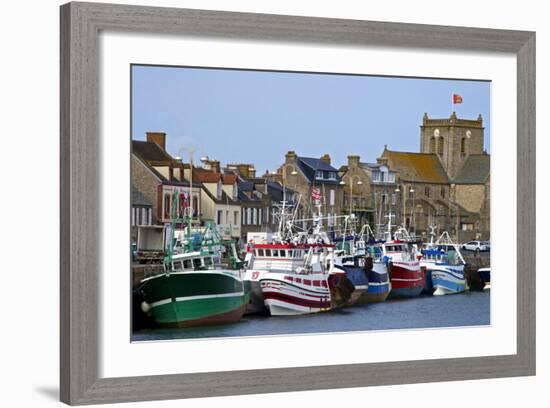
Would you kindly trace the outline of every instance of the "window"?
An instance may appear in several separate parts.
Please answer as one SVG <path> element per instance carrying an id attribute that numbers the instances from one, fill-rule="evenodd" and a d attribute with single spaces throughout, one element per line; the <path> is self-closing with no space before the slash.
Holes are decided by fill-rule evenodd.
<path id="1" fill-rule="evenodd" d="M 135 219 L 136 217 L 136 208 L 134 207 L 132 207 L 131 214 L 131 225 L 133 226 L 137 224 Z"/>
<path id="2" fill-rule="evenodd" d="M 438 148 L 438 154 L 443 155 L 444 149 L 444 145 L 445 143 L 443 138 L 442 137 L 439 139 Z"/>
<path id="3" fill-rule="evenodd" d="M 266 207 L 265 210 L 265 223 L 268 224 L 269 224 L 269 207 Z"/>
<path id="4" fill-rule="evenodd" d="M 322 180 L 323 178 L 323 172 L 321 171 L 316 171 L 315 176 L 316 179 L 318 179 Z"/>
<path id="5" fill-rule="evenodd" d="M 229 212 L 230 211 L 226 210 L 226 215 L 225 219 L 226 223 L 229 223 L 230 221 L 229 222 L 230 218 L 229 216 Z"/>
<path id="6" fill-rule="evenodd" d="M 208 267 L 209 266 L 213 265 L 213 261 L 212 258 L 208 257 L 205 257 L 204 260 L 204 265 Z"/>
<path id="7" fill-rule="evenodd" d="M 264 250 L 262 249 L 258 249 L 258 256 L 263 257 L 264 255 Z"/>
<path id="8" fill-rule="evenodd" d="M 250 225 L 252 221 L 252 210 L 251 208 L 247 208 L 247 224 Z"/>
<path id="9" fill-rule="evenodd" d="M 263 221 L 262 216 L 262 208 L 259 208 L 258 211 L 258 224 L 262 224 Z"/>
<path id="10" fill-rule="evenodd" d="M 425 196 L 429 198 L 430 196 L 430 188 L 431 187 L 427 186 L 425 188 Z"/>
<path id="11" fill-rule="evenodd" d="M 271 257 L 271 251 L 270 249 L 266 249 L 265 252 L 265 256 L 267 257 Z"/>
<path id="12" fill-rule="evenodd" d="M 466 152 L 466 138 L 463 137 L 461 140 L 461 154 L 465 154 Z"/>
<path id="13" fill-rule="evenodd" d="M 473 231 L 473 224 L 469 223 L 462 223 L 462 231 Z"/>
<path id="14" fill-rule="evenodd" d="M 445 189 L 442 185 L 440 193 L 441 198 L 445 198 Z"/>
<path id="15" fill-rule="evenodd" d="M 239 223 L 238 221 L 239 211 L 234 211 L 234 220 L 233 220 L 235 225 L 238 225 Z"/>
<path id="16" fill-rule="evenodd" d="M 193 264 L 193 268 L 196 269 L 202 268 L 201 267 L 202 265 L 201 260 L 200 258 L 196 258 L 192 260 Z"/>
<path id="17" fill-rule="evenodd" d="M 337 176 L 336 178 L 336 172 L 329 172 L 329 179 L 332 180 L 336 180 Z"/>
<path id="18" fill-rule="evenodd" d="M 222 215 L 222 210 L 218 210 L 217 213 L 217 224 L 220 225 L 222 224 L 222 219 L 223 213 Z"/>
<path id="19" fill-rule="evenodd" d="M 184 269 L 191 269 L 192 267 L 191 260 L 185 260 L 183 261 Z"/>
<path id="20" fill-rule="evenodd" d="M 430 153 L 434 153 L 435 151 L 436 141 L 435 137 L 432 136 L 430 139 L 429 150 Z"/>
<path id="21" fill-rule="evenodd" d="M 257 223 L 257 208 L 254 208 L 253 211 L 253 224 L 256 225 Z"/>
<path id="22" fill-rule="evenodd" d="M 272 257 L 278 257 L 279 255 L 279 251 L 277 250 L 272 250 Z"/>
<path id="23" fill-rule="evenodd" d="M 381 180 L 380 181 L 381 176 L 381 172 L 377 171 L 372 172 L 373 182 L 380 182 Z"/>
<path id="24" fill-rule="evenodd" d="M 171 218 L 170 211 L 170 206 L 171 208 L 170 202 L 171 204 L 171 199 L 170 194 L 165 194 L 164 197 L 164 218 L 167 219 Z"/>
<path id="25" fill-rule="evenodd" d="M 328 205 L 334 206 L 335 204 L 335 191 L 336 190 L 332 189 L 330 191 L 330 199 L 329 197 L 330 204 Z"/>
<path id="26" fill-rule="evenodd" d="M 222 196 L 222 186 L 221 182 L 218 182 L 217 185 L 217 197 L 219 200 Z"/>
<path id="27" fill-rule="evenodd" d="M 241 215 L 242 224 L 245 224 L 246 222 L 246 209 L 244 208 L 242 208 L 242 217 Z"/>
<path id="28" fill-rule="evenodd" d="M 392 193 L 392 205 L 396 205 L 397 201 L 397 195 L 396 193 Z"/>

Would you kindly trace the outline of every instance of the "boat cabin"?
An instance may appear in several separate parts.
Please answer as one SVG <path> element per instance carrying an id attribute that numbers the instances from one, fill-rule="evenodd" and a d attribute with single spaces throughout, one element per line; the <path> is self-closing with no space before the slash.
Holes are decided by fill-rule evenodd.
<path id="1" fill-rule="evenodd" d="M 220 266 L 220 257 L 210 253 L 203 253 L 198 251 L 189 253 L 175 255 L 172 260 L 170 267 L 170 272 L 194 271 L 201 270 L 207 270 L 214 269 Z"/>

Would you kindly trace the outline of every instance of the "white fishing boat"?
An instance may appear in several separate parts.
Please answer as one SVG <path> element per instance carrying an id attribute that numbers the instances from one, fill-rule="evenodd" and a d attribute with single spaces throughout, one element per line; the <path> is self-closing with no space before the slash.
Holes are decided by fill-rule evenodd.
<path id="1" fill-rule="evenodd" d="M 254 313 L 265 310 L 271 315 L 294 315 L 315 313 L 341 306 L 347 303 L 355 287 L 348 280 L 344 270 L 335 266 L 333 252 L 335 248 L 321 228 L 321 216 L 312 218 L 314 226 L 311 231 L 303 232 L 293 231 L 295 213 L 291 213 L 283 200 L 279 216 L 279 230 L 273 243 L 261 244 L 249 244 L 245 260 L 246 270 L 244 279 L 250 287 L 251 295 L 247 313 Z"/>
<path id="2" fill-rule="evenodd" d="M 425 291 L 436 296 L 441 295 L 460 293 L 465 291 L 467 287 L 466 280 L 464 275 L 465 261 L 460 252 L 459 246 L 453 242 L 449 235 L 445 230 L 435 242 L 433 239 L 435 235 L 435 227 L 431 225 L 431 238 L 430 243 L 425 244 L 421 251 L 420 266 L 426 269 L 426 276 Z"/>

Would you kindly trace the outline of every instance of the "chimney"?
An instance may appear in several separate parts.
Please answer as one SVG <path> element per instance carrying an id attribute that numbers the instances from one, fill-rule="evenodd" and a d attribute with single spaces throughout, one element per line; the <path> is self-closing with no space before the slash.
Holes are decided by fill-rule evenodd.
<path id="1" fill-rule="evenodd" d="M 209 162 L 211 169 L 212 172 L 216 173 L 220 173 L 220 162 L 217 160 L 213 160 Z"/>
<path id="2" fill-rule="evenodd" d="M 355 168 L 359 167 L 360 160 L 360 156 L 358 155 L 348 155 L 348 168 Z"/>
<path id="3" fill-rule="evenodd" d="M 325 154 L 319 159 L 321 160 L 328 164 L 329 166 L 331 163 L 331 159 L 329 154 Z"/>
<path id="4" fill-rule="evenodd" d="M 160 132 L 146 132 L 147 140 L 147 142 L 152 142 L 156 144 L 164 151 L 166 151 L 166 133 Z"/>
<path id="5" fill-rule="evenodd" d="M 296 161 L 297 156 L 295 152 L 296 151 L 288 151 L 286 155 L 285 156 L 285 163 L 287 164 L 292 163 L 293 165 Z"/>

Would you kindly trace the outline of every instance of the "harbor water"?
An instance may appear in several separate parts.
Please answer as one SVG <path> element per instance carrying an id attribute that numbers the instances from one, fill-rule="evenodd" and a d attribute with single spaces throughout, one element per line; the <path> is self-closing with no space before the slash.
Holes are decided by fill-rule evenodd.
<path id="1" fill-rule="evenodd" d="M 388 300 L 384 302 L 338 309 L 329 312 L 298 316 L 245 316 L 239 322 L 227 325 L 174 329 L 148 329 L 135 332 L 132 337 L 132 341 L 148 341 L 188 339 L 219 338 L 253 336 L 328 333 L 358 331 L 404 329 L 436 328 L 470 326 L 490 325 L 490 290 L 478 292 L 467 292 L 459 294 L 442 296 L 424 296 L 408 299 Z"/>

